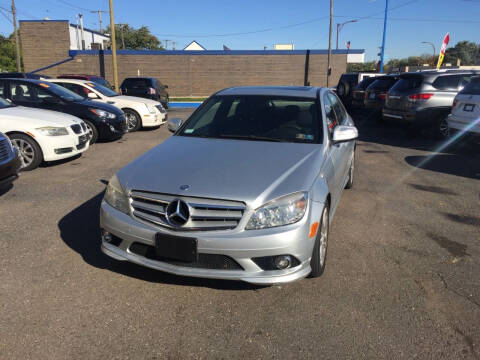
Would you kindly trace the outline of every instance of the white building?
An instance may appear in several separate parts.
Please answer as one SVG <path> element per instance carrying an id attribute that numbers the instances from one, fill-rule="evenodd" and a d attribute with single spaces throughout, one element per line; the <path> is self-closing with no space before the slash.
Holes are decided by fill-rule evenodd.
<path id="1" fill-rule="evenodd" d="M 187 50 L 202 51 L 207 50 L 204 47 L 194 40 L 183 49 L 183 50 Z"/>
<path id="2" fill-rule="evenodd" d="M 70 24 L 69 30 L 70 34 L 70 50 L 95 50 L 106 49 L 106 48 L 110 41 L 110 36 L 107 34 L 103 34 L 97 31 L 85 28 L 83 28 L 83 33 L 81 27 L 75 24 Z M 85 45 L 82 48 L 82 39 Z"/>
<path id="3" fill-rule="evenodd" d="M 353 50 L 350 52 L 348 52 L 347 59 L 347 63 L 364 63 L 365 61 L 365 51 L 363 50 L 357 51 L 359 50 Z"/>
<path id="4" fill-rule="evenodd" d="M 293 43 L 291 44 L 274 44 L 273 47 L 274 50 L 294 50 L 294 45 Z"/>

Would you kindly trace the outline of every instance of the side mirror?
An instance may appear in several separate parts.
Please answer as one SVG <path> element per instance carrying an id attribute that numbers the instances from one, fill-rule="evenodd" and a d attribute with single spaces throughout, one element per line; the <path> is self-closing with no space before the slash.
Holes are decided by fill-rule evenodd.
<path id="1" fill-rule="evenodd" d="M 173 119 L 169 119 L 167 123 L 167 127 L 170 132 L 174 132 L 178 130 L 182 124 L 182 119 L 178 118 L 171 118 Z"/>
<path id="2" fill-rule="evenodd" d="M 99 97 L 93 92 L 89 92 L 87 96 L 88 98 L 93 99 L 98 99 Z"/>
<path id="3" fill-rule="evenodd" d="M 334 144 L 351 141 L 357 139 L 358 137 L 358 131 L 356 127 L 355 126 L 351 126 L 340 125 L 336 127 L 335 128 L 333 134 L 332 141 Z"/>

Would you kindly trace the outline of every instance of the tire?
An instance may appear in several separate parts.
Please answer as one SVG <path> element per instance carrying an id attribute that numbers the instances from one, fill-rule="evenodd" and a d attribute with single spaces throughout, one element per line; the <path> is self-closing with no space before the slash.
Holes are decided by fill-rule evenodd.
<path id="1" fill-rule="evenodd" d="M 91 122 L 87 120 L 83 120 L 85 123 L 87 127 L 90 137 L 90 145 L 96 143 L 98 140 L 99 135 L 98 132 L 97 128 Z"/>
<path id="2" fill-rule="evenodd" d="M 347 182 L 345 186 L 345 189 L 349 189 L 353 188 L 354 180 L 355 161 L 355 151 L 353 154 L 351 165 L 349 171 L 349 177 Z"/>
<path id="3" fill-rule="evenodd" d="M 329 226 L 329 207 L 328 203 L 326 203 L 321 216 L 319 228 L 313 249 L 312 255 L 310 263 L 311 269 L 310 278 L 315 278 L 321 276 L 324 272 L 326 263 L 327 251 L 328 238 Z"/>
<path id="4" fill-rule="evenodd" d="M 23 134 L 16 133 L 8 135 L 13 145 L 17 147 L 19 151 L 19 155 L 22 163 L 22 167 L 21 171 L 30 171 L 38 167 L 43 161 L 43 153 L 40 147 L 36 141 L 29 136 Z"/>
<path id="5" fill-rule="evenodd" d="M 446 117 L 442 119 L 438 125 L 437 131 L 437 135 L 439 139 L 446 139 L 450 137 L 450 130 L 448 124 L 447 119 Z"/>
<path id="6" fill-rule="evenodd" d="M 127 124 L 128 132 L 134 132 L 138 130 L 139 130 L 142 125 L 142 123 L 140 115 L 135 111 L 131 109 L 125 108 L 127 109 L 121 109 L 124 111 L 126 120 L 127 120 Z"/>

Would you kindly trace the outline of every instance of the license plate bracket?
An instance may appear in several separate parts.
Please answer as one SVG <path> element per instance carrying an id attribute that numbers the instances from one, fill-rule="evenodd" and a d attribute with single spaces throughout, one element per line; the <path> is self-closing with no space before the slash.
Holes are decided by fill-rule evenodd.
<path id="1" fill-rule="evenodd" d="M 468 112 L 473 112 L 474 108 L 475 108 L 475 104 L 465 104 L 463 110 L 463 111 Z"/>
<path id="2" fill-rule="evenodd" d="M 188 237 L 184 237 L 160 233 L 155 234 L 155 249 L 157 257 L 162 257 L 185 262 L 194 262 L 198 260 L 198 242 L 196 238 Z"/>

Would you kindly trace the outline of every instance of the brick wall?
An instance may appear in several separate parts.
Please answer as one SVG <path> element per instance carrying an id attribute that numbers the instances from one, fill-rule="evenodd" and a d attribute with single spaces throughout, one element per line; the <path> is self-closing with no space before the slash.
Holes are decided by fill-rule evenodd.
<path id="1" fill-rule="evenodd" d="M 278 53 L 266 55 L 260 54 L 239 54 L 232 50 L 231 54 L 213 55 L 205 53 L 200 55 L 184 54 L 177 51 L 175 55 L 164 52 L 145 54 L 138 52 L 127 54 L 121 52 L 117 55 L 119 79 L 120 83 L 125 77 L 140 76 L 154 76 L 169 86 L 169 96 L 207 96 L 218 90 L 231 86 L 252 85 L 304 85 L 305 54 L 288 54 Z M 21 27 L 23 54 L 26 72 L 63 60 L 68 57 L 68 22 L 21 22 Z M 55 76 L 65 73 L 101 74 L 101 56 L 97 54 L 77 54 L 73 60 L 40 72 L 48 75 Z M 326 86 L 327 54 L 310 54 L 309 79 L 312 86 Z M 332 67 L 331 86 L 336 85 L 340 76 L 346 69 L 346 54 L 332 55 Z M 111 55 L 104 55 L 103 60 L 105 77 L 113 83 Z M 57 34 L 52 37 L 53 30 Z"/>

